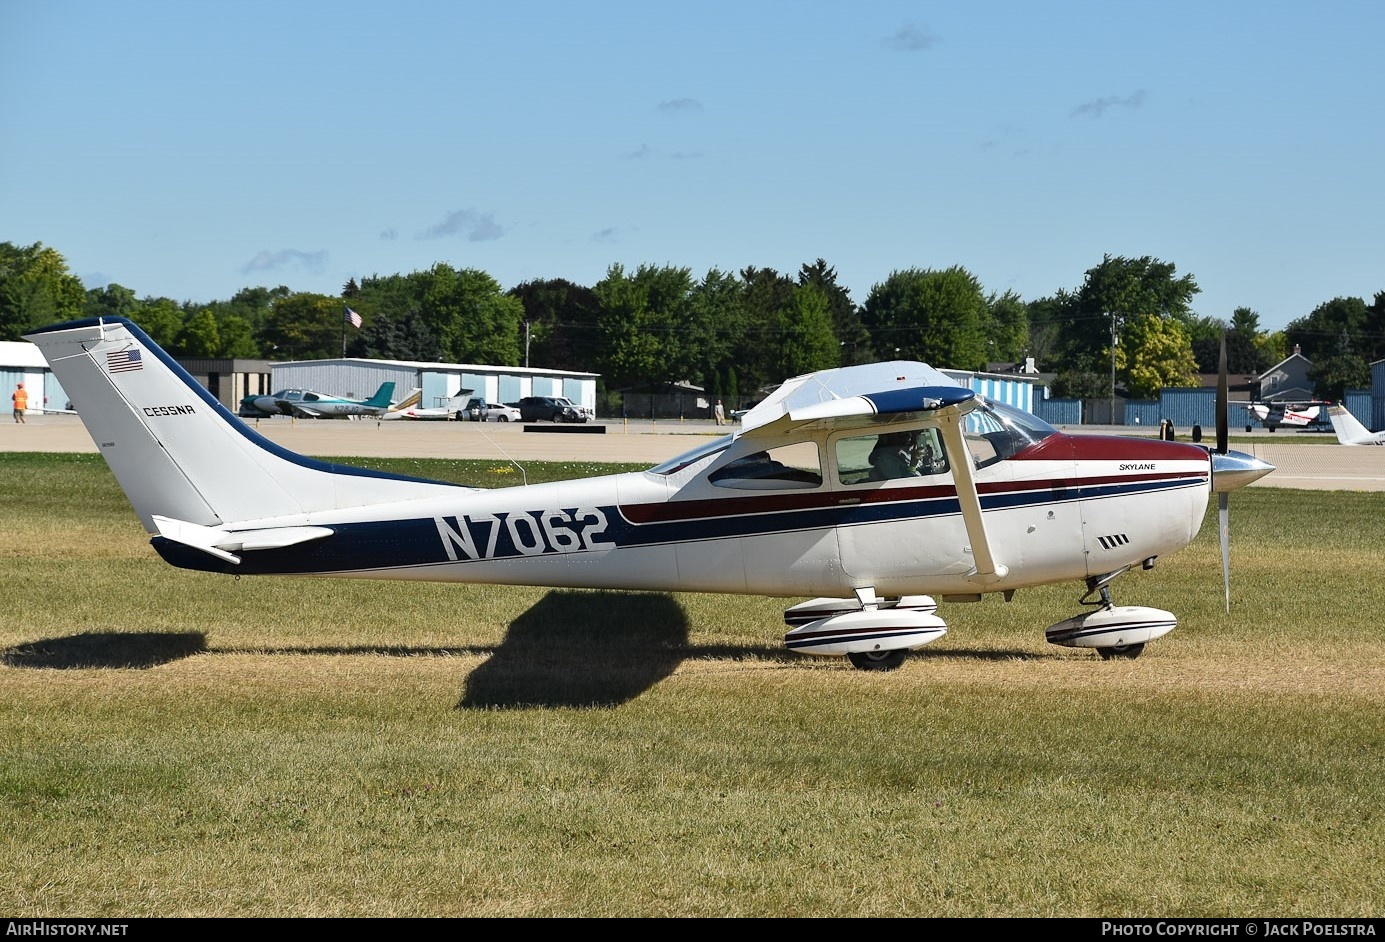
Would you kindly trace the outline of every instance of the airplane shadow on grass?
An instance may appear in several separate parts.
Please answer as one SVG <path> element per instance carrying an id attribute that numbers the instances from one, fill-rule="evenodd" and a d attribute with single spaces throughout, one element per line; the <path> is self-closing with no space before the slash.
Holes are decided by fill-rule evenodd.
<path id="1" fill-rule="evenodd" d="M 716 656 L 716 652 L 690 649 L 688 616 L 670 595 L 650 593 L 552 591 L 512 622 L 504 640 L 496 647 L 339 646 L 250 648 L 244 650 L 266 653 L 399 656 L 455 656 L 459 654 L 490 654 L 483 664 L 467 677 L 458 709 L 545 706 L 612 706 L 632 699 L 672 673 L 689 656 Z M 225 653 L 235 649 L 210 646 L 204 632 L 111 632 L 93 631 L 17 645 L 0 651 L 0 665 L 31 669 L 149 669 L 195 655 Z M 735 649 L 741 656 L 780 655 L 784 653 Z"/>
<path id="2" fill-rule="evenodd" d="M 548 706 L 612 706 L 632 699 L 672 673 L 690 655 L 687 613 L 670 595 L 654 593 L 555 591 L 551 591 L 512 623 L 504 641 L 483 665 L 468 676 L 458 708 Z"/>
<path id="3" fill-rule="evenodd" d="M 672 674 L 685 659 L 751 659 L 803 664 L 806 657 L 777 646 L 690 645 L 688 615 L 670 594 L 553 590 L 512 622 L 502 643 L 494 647 L 349 646 L 221 648 L 208 645 L 205 632 L 90 632 L 26 643 L 0 651 L 0 665 L 32 669 L 147 669 L 199 654 L 251 651 L 272 654 L 370 655 L 400 657 L 489 654 L 488 658 L 467 676 L 457 709 L 547 707 L 610 707 L 629 701 Z M 1030 659 L 1035 655 L 1012 651 L 929 652 L 920 656 L 977 659 Z"/>

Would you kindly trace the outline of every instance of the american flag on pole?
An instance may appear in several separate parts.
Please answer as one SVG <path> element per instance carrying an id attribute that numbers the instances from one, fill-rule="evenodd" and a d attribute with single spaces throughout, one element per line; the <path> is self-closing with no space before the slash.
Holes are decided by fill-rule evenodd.
<path id="1" fill-rule="evenodd" d="M 346 310 L 347 317 L 355 328 L 359 329 L 362 325 L 362 317 L 356 312 L 348 307 Z"/>
<path id="2" fill-rule="evenodd" d="M 108 373 L 115 373 L 139 370 L 143 368 L 140 349 L 128 349 L 106 353 L 106 360 Z"/>

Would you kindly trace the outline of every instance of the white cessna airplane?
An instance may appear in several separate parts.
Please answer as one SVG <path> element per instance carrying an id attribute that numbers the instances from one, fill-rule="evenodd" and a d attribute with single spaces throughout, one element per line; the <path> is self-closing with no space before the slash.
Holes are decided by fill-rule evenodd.
<path id="1" fill-rule="evenodd" d="M 1340 444 L 1347 445 L 1385 445 L 1385 431 L 1371 432 L 1342 404 L 1330 404 L 1328 408 L 1328 416 Z"/>
<path id="2" fill-rule="evenodd" d="M 458 419 L 462 418 L 466 407 L 473 397 L 474 389 L 462 389 L 444 401 L 441 405 L 424 407 L 416 403 L 403 408 L 392 408 L 380 417 L 385 420 L 434 420 L 438 421 Z"/>
<path id="3" fill-rule="evenodd" d="M 1277 403 L 1253 402 L 1246 406 L 1249 414 L 1271 432 L 1280 427 L 1307 427 L 1318 421 L 1322 403 L 1313 402 L 1301 403 Z M 1248 425 L 1246 431 L 1252 431 Z"/>
<path id="4" fill-rule="evenodd" d="M 325 463 L 292 453 L 264 438 L 232 414 L 133 323 L 119 318 L 93 318 L 40 328 L 27 335 L 43 352 L 164 560 L 178 567 L 240 575 L 298 575 L 808 597 L 785 612 L 787 646 L 796 652 L 845 657 L 862 670 L 889 670 L 948 630 L 937 605 L 1069 580 L 1085 585 L 1084 612 L 1047 628 L 1049 642 L 1129 658 L 1177 625 L 1176 616 L 1160 609 L 1112 604 L 1109 582 L 1188 545 L 1200 529 L 1211 493 L 1219 493 L 1228 608 L 1226 494 L 1274 470 L 1272 465 L 1226 448 L 1224 368 L 1217 447 L 1142 438 L 1064 434 L 1028 413 L 985 400 L 925 363 L 898 361 L 827 370 L 789 379 L 743 418 L 738 429 L 645 471 L 534 485 L 480 489 Z"/>

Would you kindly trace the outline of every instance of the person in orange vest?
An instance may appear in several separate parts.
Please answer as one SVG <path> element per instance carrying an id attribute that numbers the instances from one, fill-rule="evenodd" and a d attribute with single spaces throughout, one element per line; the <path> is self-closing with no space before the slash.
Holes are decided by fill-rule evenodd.
<path id="1" fill-rule="evenodd" d="M 28 394 L 22 382 L 17 384 L 16 391 L 12 394 L 13 408 L 13 414 L 15 422 L 19 424 L 26 424 L 25 413 L 28 406 Z"/>

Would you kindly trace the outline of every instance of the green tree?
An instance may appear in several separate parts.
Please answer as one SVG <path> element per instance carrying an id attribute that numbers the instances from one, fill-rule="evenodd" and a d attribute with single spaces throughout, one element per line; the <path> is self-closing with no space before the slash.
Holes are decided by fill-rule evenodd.
<path id="1" fill-rule="evenodd" d="M 340 299 L 315 293 L 300 293 L 277 299 L 266 322 L 262 344 L 263 352 L 267 358 L 277 360 L 322 359 L 340 357 L 342 350 L 344 309 Z"/>
<path id="2" fill-rule="evenodd" d="M 986 342 L 986 358 L 988 362 L 1008 362 L 1021 363 L 1026 356 L 1030 345 L 1029 316 L 1028 307 L 1014 291 L 1007 291 L 1002 295 L 991 294 L 986 300 L 986 312 L 983 324 L 983 331 Z"/>
<path id="3" fill-rule="evenodd" d="M 1285 332 L 1290 349 L 1297 344 L 1303 356 L 1315 364 L 1330 357 L 1357 356 L 1366 364 L 1385 356 L 1385 302 L 1379 294 L 1374 305 L 1369 308 L 1360 297 L 1338 297 L 1319 305 L 1307 316 L 1293 320 L 1287 325 Z"/>
<path id="4" fill-rule="evenodd" d="M 819 257 L 813 264 L 803 264 L 798 275 L 798 286 L 814 286 L 826 296 L 833 331 L 841 352 L 841 364 L 846 365 L 870 362 L 873 357 L 869 333 L 862 322 L 859 308 L 851 298 L 849 291 L 838 283 L 837 271 Z"/>
<path id="5" fill-rule="evenodd" d="M 1349 329 L 1344 326 L 1340 329 L 1336 344 L 1330 349 L 1320 345 L 1307 377 L 1314 383 L 1315 394 L 1319 398 L 1341 402 L 1347 389 L 1365 388 L 1371 385 L 1370 368 L 1365 358 L 1354 350 L 1354 340 Z"/>
<path id="6" fill-rule="evenodd" d="M 1222 339 L 1228 336 L 1228 326 L 1223 320 L 1212 317 L 1192 317 L 1187 325 L 1190 344 L 1200 373 L 1216 373 L 1219 367 L 1220 354 Z M 1230 361 L 1230 345 L 1228 337 L 1228 361 Z M 1245 372 L 1234 370 L 1228 367 L 1229 372 Z"/>
<path id="7" fill-rule="evenodd" d="M 660 360 L 659 340 L 649 328 L 653 319 L 643 292 L 619 263 L 609 267 L 605 277 L 593 287 L 600 304 L 599 321 L 605 352 L 599 363 L 610 387 L 621 389 L 643 385 L 658 375 L 658 364 Z"/>
<path id="8" fill-rule="evenodd" d="M 221 345 L 221 337 L 216 319 L 210 310 L 204 309 L 190 316 L 185 320 L 177 341 L 177 346 L 182 355 L 193 357 L 216 357 L 220 355 Z"/>
<path id="9" fill-rule="evenodd" d="M 218 356 L 226 358 L 240 358 L 257 359 L 261 357 L 260 350 L 252 325 L 244 318 L 234 313 L 223 313 L 216 319 L 220 341 Z"/>
<path id="10" fill-rule="evenodd" d="M 840 359 L 840 348 L 833 331 L 827 296 L 815 285 L 806 284 L 798 286 L 792 303 L 781 315 L 778 372 L 786 378 L 837 366 Z"/>
<path id="11" fill-rule="evenodd" d="M 1071 399 L 1101 399 L 1110 398 L 1112 393 L 1109 370 L 1105 375 L 1092 371 L 1082 371 L 1069 369 L 1058 373 L 1050 387 L 1051 394 L 1056 398 Z"/>
<path id="12" fill-rule="evenodd" d="M 1055 372 L 1061 361 L 1061 341 L 1063 313 L 1068 302 L 1067 296 L 1060 291 L 1058 296 L 1031 301 L 1026 306 L 1028 318 L 1027 343 L 1027 356 L 1033 357 L 1040 371 Z"/>
<path id="13" fill-rule="evenodd" d="M 874 287 L 863 308 L 863 320 L 871 332 L 876 349 L 882 358 L 895 356 L 925 362 L 943 369 L 980 370 L 985 369 L 987 344 L 984 331 L 988 317 L 986 298 L 977 279 L 963 268 L 955 266 L 942 271 L 913 269 L 893 272 L 884 282 Z"/>
<path id="14" fill-rule="evenodd" d="M 692 283 L 689 269 L 643 265 L 629 275 L 621 265 L 613 265 L 594 289 L 600 304 L 599 324 L 605 352 L 600 365 L 610 388 L 621 389 L 690 378 L 697 366 L 697 358 L 690 344 L 683 342 L 681 327 L 686 323 L 690 309 Z"/>
<path id="15" fill-rule="evenodd" d="M 656 374 L 648 377 L 652 380 L 690 381 L 699 374 L 700 357 L 692 331 L 701 325 L 694 324 L 691 302 L 694 285 L 690 269 L 684 267 L 641 265 L 633 277 L 637 287 L 644 298 L 649 316 L 648 326 L 659 338 Z"/>
<path id="16" fill-rule="evenodd" d="M 365 323 L 355 338 L 348 340 L 348 355 L 363 358 L 428 362 L 440 362 L 444 359 L 436 337 L 417 312 L 409 312 L 397 318 L 388 314 L 370 314 L 360 310 Z"/>
<path id="17" fill-rule="evenodd" d="M 793 304 L 797 286 L 796 282 L 773 269 L 748 266 L 740 271 L 740 280 L 744 287 L 742 307 L 744 318 L 733 355 L 739 375 L 739 388 L 746 397 L 758 399 L 765 388 L 776 386 L 788 377 L 783 374 L 778 354 L 780 326 L 783 314 Z"/>
<path id="18" fill-rule="evenodd" d="M 1156 398 L 1160 390 L 1167 387 L 1197 387 L 1200 383 L 1186 327 L 1179 321 L 1150 314 L 1130 316 L 1126 321 L 1116 352 L 1116 366 L 1118 381 L 1122 381 L 1130 396 L 1142 399 Z"/>
<path id="19" fill-rule="evenodd" d="M 104 287 L 91 289 L 86 292 L 83 307 L 83 317 L 116 316 L 130 318 L 138 305 L 134 291 L 117 284 L 113 283 Z"/>
<path id="20" fill-rule="evenodd" d="M 1101 264 L 1087 271 L 1082 287 L 1074 294 L 1061 294 L 1061 358 L 1068 369 L 1099 374 L 1109 367 L 1113 331 L 1119 338 L 1127 321 L 1138 315 L 1174 318 L 1186 324 L 1191 318 L 1191 299 L 1200 290 L 1191 276 L 1176 277 L 1175 266 L 1147 256 L 1135 259 L 1106 255 Z"/>
<path id="21" fill-rule="evenodd" d="M 539 364 L 548 368 L 581 371 L 590 371 L 599 354 L 599 300 L 594 290 L 563 279 L 525 281 L 507 293 L 521 302 L 524 311 L 521 326 L 528 336 L 522 335 L 525 365 Z"/>
<path id="22" fill-rule="evenodd" d="M 160 346 L 174 356 L 185 354 L 178 345 L 186 314 L 182 307 L 172 299 L 146 297 L 139 302 L 129 315 L 129 319 L 138 325 Z"/>
<path id="23" fill-rule="evenodd" d="M 1282 357 L 1271 359 L 1262 341 L 1258 314 L 1250 308 L 1240 307 L 1233 312 L 1231 325 L 1226 334 L 1228 373 L 1259 375 L 1284 358 Z M 1213 370 L 1204 370 L 1204 372 L 1215 372 L 1215 365 Z"/>
<path id="24" fill-rule="evenodd" d="M 87 294 L 80 280 L 68 272 L 66 260 L 55 250 L 38 243 L 24 247 L 5 242 L 0 244 L 0 340 L 15 341 L 31 329 L 78 318 L 82 315 Z"/>
<path id="25" fill-rule="evenodd" d="M 519 300 L 505 294 L 496 280 L 478 269 L 457 270 L 440 262 L 417 280 L 421 283 L 419 312 L 423 321 L 437 338 L 443 357 L 454 362 L 467 362 L 497 365 L 520 365 L 519 328 L 525 310 Z"/>
<path id="26" fill-rule="evenodd" d="M 691 365 L 690 379 L 706 388 L 712 396 L 726 398 L 733 394 L 727 387 L 727 374 L 734 374 L 734 352 L 741 343 L 745 333 L 744 286 L 734 274 L 711 268 L 692 289 L 688 300 L 684 339 Z"/>

